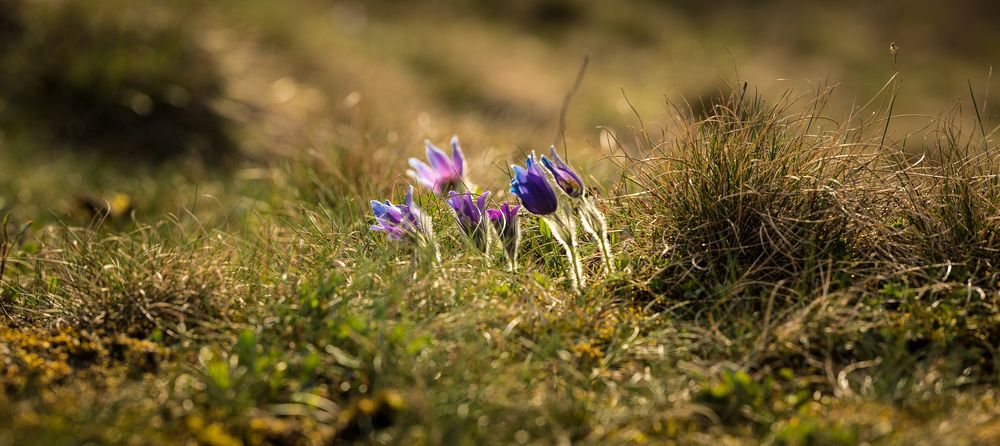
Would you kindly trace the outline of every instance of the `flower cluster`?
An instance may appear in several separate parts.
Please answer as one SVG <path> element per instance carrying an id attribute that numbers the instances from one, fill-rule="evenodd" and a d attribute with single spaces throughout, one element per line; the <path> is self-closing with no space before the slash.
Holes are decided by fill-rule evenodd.
<path id="1" fill-rule="evenodd" d="M 606 219 L 602 213 L 585 193 L 585 187 L 582 180 L 558 155 L 554 147 L 549 148 L 554 161 L 550 160 L 543 155 L 542 160 L 543 165 L 551 172 L 558 186 L 572 200 L 570 205 L 576 211 L 585 230 L 598 242 L 598 246 L 604 260 L 604 271 L 609 274 L 615 271 L 608 235 L 608 231 Z"/>
<path id="2" fill-rule="evenodd" d="M 524 166 L 514 165 L 509 191 L 519 199 L 520 205 L 505 202 L 494 208 L 488 207 L 491 195 L 489 191 L 478 193 L 466 177 L 465 158 L 456 135 L 451 140 L 451 156 L 430 142 L 425 142 L 427 162 L 410 157 L 408 175 L 436 196 L 443 197 L 453 212 L 461 234 L 469 246 L 489 258 L 493 237 L 498 240 L 509 270 L 516 271 L 518 264 L 518 251 L 521 238 L 519 212 L 522 207 L 531 214 L 541 218 L 565 251 L 570 267 L 570 279 L 574 290 L 583 287 L 585 280 L 578 248 L 577 223 L 598 243 L 606 273 L 614 273 L 614 263 L 611 255 L 606 219 L 587 194 L 583 179 L 558 155 L 554 147 L 550 148 L 550 158 L 542 155 L 539 162 L 534 153 L 528 156 Z M 385 233 L 390 240 L 400 241 L 433 250 L 435 260 L 440 261 L 430 218 L 413 203 L 413 186 L 409 186 L 403 205 L 394 205 L 389 201 L 372 201 L 371 205 L 376 223 L 371 227 L 372 231 Z"/>
<path id="3" fill-rule="evenodd" d="M 516 165 L 512 166 L 515 173 L 511 183 L 511 192 L 517 196 L 527 210 L 545 220 L 553 235 L 564 248 L 570 264 L 571 280 L 575 289 L 585 286 L 585 278 L 579 253 L 576 221 L 578 217 L 584 228 L 598 243 L 604 262 L 605 273 L 614 273 L 614 265 L 607 233 L 606 219 L 585 193 L 585 186 L 581 177 L 559 157 L 554 147 L 550 147 L 551 160 L 542 154 L 541 162 L 562 194 L 561 200 L 549 181 L 549 177 L 540 169 L 534 153 L 528 156 L 524 167 Z"/>

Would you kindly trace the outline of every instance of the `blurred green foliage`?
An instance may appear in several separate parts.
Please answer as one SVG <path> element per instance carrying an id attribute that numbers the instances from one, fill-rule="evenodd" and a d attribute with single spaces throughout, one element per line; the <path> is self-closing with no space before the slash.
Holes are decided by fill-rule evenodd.
<path id="1" fill-rule="evenodd" d="M 0 27 L 5 45 L 0 46 L 0 84 L 16 87 L 0 91 L 5 106 L 0 110 L 0 124 L 16 134 L 40 135 L 54 139 L 54 145 L 125 156 L 129 159 L 160 161 L 188 152 L 211 162 L 218 162 L 231 155 L 234 145 L 227 133 L 225 120 L 212 109 L 212 102 L 222 93 L 224 85 L 213 60 L 185 27 L 184 16 L 170 9 L 151 4 L 134 5 L 130 2 L 28 2 L 21 0 L 4 0 L 2 7 L 5 11 Z"/>

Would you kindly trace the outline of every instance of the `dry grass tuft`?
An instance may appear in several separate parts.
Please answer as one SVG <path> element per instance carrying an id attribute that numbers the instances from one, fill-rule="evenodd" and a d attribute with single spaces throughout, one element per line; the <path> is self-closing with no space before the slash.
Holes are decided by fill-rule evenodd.
<path id="1" fill-rule="evenodd" d="M 41 247 L 36 257 L 24 260 L 12 308 L 31 323 L 59 326 L 67 324 L 74 327 L 124 333 L 139 339 L 147 338 L 157 332 L 173 338 L 233 320 L 234 310 L 243 304 L 238 285 L 232 281 L 234 250 L 223 245 L 220 237 L 184 235 L 182 230 L 169 224 L 156 226 L 141 226 L 127 235 L 106 235 L 100 229 L 52 228 L 40 240 Z"/>

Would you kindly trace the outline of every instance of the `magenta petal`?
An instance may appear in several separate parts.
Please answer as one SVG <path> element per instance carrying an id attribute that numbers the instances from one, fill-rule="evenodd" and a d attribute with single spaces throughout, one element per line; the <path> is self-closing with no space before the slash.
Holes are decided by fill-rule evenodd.
<path id="1" fill-rule="evenodd" d="M 464 173 L 464 165 L 465 167 L 464 155 L 461 148 L 459 143 L 458 136 L 454 135 L 451 140 L 452 152 L 452 157 L 453 169 L 457 172 L 458 176 L 462 176 Z"/>
<path id="2" fill-rule="evenodd" d="M 426 150 L 426 154 L 431 166 L 439 178 L 450 178 L 457 175 L 451 161 L 445 152 L 435 146 L 429 141 L 425 141 Z"/>
<path id="3" fill-rule="evenodd" d="M 427 177 L 435 177 L 434 172 L 432 168 L 422 161 L 416 158 L 411 157 L 409 160 L 409 164 L 419 175 Z"/>
<path id="4" fill-rule="evenodd" d="M 409 171 L 410 176 L 419 183 L 424 186 L 437 192 L 435 189 L 437 182 L 437 175 L 427 164 L 415 158 L 410 158 L 409 163 L 413 170 Z"/>

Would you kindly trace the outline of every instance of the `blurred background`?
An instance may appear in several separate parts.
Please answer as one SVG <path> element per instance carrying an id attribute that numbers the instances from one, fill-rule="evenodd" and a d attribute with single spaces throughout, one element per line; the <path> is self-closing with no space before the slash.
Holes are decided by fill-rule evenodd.
<path id="1" fill-rule="evenodd" d="M 266 200 L 273 185 L 298 181 L 278 173 L 277 167 L 299 163 L 312 164 L 322 176 L 309 181 L 336 185 L 324 195 L 296 198 L 336 200 L 338 195 L 370 195 L 398 185 L 406 156 L 421 154 L 424 137 L 442 144 L 457 132 L 488 186 L 503 185 L 507 164 L 522 153 L 547 147 L 556 137 L 561 104 L 587 54 L 591 63 L 567 113 L 568 147 L 581 150 L 576 162 L 590 166 L 600 163 L 602 131 L 625 134 L 640 124 L 654 130 L 667 124 L 672 102 L 690 114 L 743 80 L 765 98 L 794 97 L 806 102 L 819 90 L 836 87 L 827 115 L 836 120 L 877 95 L 895 72 L 900 74 L 893 139 L 919 142 L 931 118 L 958 112 L 970 115 L 972 95 L 990 120 L 999 112 L 989 92 L 991 67 L 1000 61 L 1000 3 L 988 0 L 916 0 L 805 2 L 791 0 L 713 1 L 626 0 L 611 2 L 576 0 L 432 0 L 419 2 L 307 0 L 134 1 L 130 0 L 0 0 L 0 208 L 13 209 L 23 218 L 83 221 L 101 212 L 158 214 L 192 208 L 202 195 L 212 197 L 220 209 L 251 205 L 243 201 Z"/>

